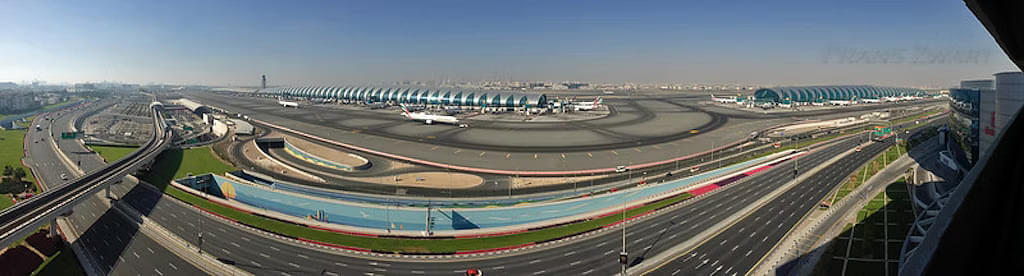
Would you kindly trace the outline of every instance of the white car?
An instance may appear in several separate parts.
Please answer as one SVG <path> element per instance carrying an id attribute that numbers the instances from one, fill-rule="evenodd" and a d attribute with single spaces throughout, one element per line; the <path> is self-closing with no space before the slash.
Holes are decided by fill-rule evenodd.
<path id="1" fill-rule="evenodd" d="M 66 174 L 62 173 L 60 176 L 62 180 L 68 180 L 68 176 Z"/>
<path id="2" fill-rule="evenodd" d="M 627 169 L 626 166 L 618 166 L 615 168 L 615 172 L 618 173 L 620 173 L 628 171 L 628 167 Z"/>

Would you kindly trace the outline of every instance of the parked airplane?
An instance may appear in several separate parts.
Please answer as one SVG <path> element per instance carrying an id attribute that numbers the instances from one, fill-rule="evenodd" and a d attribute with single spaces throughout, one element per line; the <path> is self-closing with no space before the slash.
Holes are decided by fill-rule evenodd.
<path id="1" fill-rule="evenodd" d="M 830 100 L 828 103 L 831 105 L 846 106 L 851 105 L 856 101 L 854 100 Z"/>
<path id="2" fill-rule="evenodd" d="M 723 97 L 725 98 L 716 97 L 716 96 L 712 94 L 711 96 L 713 101 L 721 103 L 738 103 L 739 101 L 734 97 Z"/>
<path id="3" fill-rule="evenodd" d="M 865 103 L 877 103 L 881 102 L 881 99 L 873 99 L 865 98 L 860 100 L 861 101 Z"/>
<path id="4" fill-rule="evenodd" d="M 600 97 L 597 97 L 594 101 L 590 102 L 572 102 L 572 104 L 575 108 L 576 111 L 585 111 L 594 110 L 598 108 L 604 100 Z"/>
<path id="5" fill-rule="evenodd" d="M 297 102 L 283 101 L 278 101 L 278 104 L 282 105 L 284 107 L 291 107 L 298 108 L 299 106 Z"/>
<path id="6" fill-rule="evenodd" d="M 412 120 L 421 121 L 428 125 L 436 122 L 452 124 L 457 124 L 459 121 L 455 116 L 449 116 L 428 114 L 424 112 L 412 112 L 408 111 L 404 105 L 401 106 L 403 112 L 402 116 Z"/>

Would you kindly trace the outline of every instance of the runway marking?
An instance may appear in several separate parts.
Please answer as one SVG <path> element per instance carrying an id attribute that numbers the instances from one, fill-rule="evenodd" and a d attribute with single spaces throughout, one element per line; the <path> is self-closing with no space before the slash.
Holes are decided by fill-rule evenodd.
<path id="1" fill-rule="evenodd" d="M 506 159 L 510 159 L 510 155 L 512 154 L 508 153 L 507 153 L 505 157 Z"/>
<path id="2" fill-rule="evenodd" d="M 561 157 L 564 161 L 566 159 L 566 155 L 563 153 L 562 152 Z"/>
<path id="3" fill-rule="evenodd" d="M 459 149 L 455 151 L 454 154 L 457 154 L 463 150 L 461 149 Z"/>
<path id="4" fill-rule="evenodd" d="M 613 150 L 609 151 L 615 155 L 619 155 L 619 153 L 617 151 Z"/>
<path id="5" fill-rule="evenodd" d="M 481 152 L 479 155 L 479 157 L 481 157 L 485 155 L 487 153 L 485 152 Z"/>
<path id="6" fill-rule="evenodd" d="M 633 150 L 639 153 L 642 152 L 639 148 L 633 148 Z"/>
<path id="7" fill-rule="evenodd" d="M 588 152 L 587 154 L 588 158 L 593 158 L 593 157 L 592 153 Z"/>

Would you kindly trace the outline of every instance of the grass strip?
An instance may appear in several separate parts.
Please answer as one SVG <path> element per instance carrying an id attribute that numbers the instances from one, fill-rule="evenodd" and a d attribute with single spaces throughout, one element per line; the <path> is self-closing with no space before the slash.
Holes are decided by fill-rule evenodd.
<path id="1" fill-rule="evenodd" d="M 138 147 L 122 146 L 109 146 L 95 145 L 91 145 L 88 147 L 100 154 L 107 162 L 107 163 L 111 163 L 121 159 L 131 153 L 135 151 Z"/>

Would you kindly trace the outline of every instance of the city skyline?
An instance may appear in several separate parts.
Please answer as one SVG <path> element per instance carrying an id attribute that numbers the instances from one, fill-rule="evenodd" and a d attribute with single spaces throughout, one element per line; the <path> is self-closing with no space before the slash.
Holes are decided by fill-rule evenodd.
<path id="1" fill-rule="evenodd" d="M 70 2 L 13 2 L 0 14 L 9 19 L 0 25 L 12 33 L 0 39 L 0 51 L 8 57 L 0 67 L 0 81 L 67 83 L 104 81 L 258 87 L 262 73 L 268 75 L 268 86 L 366 84 L 406 80 L 556 80 L 619 83 L 720 83 L 778 85 L 854 84 L 949 87 L 963 79 L 990 78 L 993 73 L 1015 70 L 1010 61 L 960 1 L 939 1 L 828 3 L 797 1 L 782 3 L 685 3 L 663 2 L 620 4 L 582 2 L 477 3 L 473 2 L 411 3 L 316 2 L 298 6 L 263 1 L 245 5 L 225 3 L 189 2 L 162 3 Z"/>

